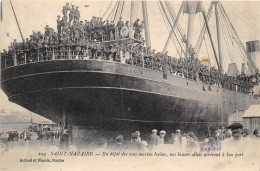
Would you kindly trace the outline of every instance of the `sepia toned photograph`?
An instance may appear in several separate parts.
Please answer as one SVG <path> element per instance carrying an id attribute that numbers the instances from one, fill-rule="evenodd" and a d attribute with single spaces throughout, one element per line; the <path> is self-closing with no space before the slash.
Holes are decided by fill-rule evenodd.
<path id="1" fill-rule="evenodd" d="M 81 170 L 138 170 L 142 171 L 177 170 L 235 170 L 260 171 L 260 85 L 260 1 L 230 1 L 134 0 L 95 0 L 1 0 L 0 19 L 0 150 L 0 170 Z"/>

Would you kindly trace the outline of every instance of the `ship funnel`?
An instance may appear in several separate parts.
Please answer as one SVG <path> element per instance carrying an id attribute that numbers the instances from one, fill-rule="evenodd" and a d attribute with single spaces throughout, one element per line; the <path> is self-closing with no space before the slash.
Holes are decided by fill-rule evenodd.
<path id="1" fill-rule="evenodd" d="M 239 72 L 239 71 L 237 67 L 236 63 L 233 63 L 229 64 L 229 65 L 227 73 L 228 76 L 234 76 L 240 73 Z"/>
<path id="2" fill-rule="evenodd" d="M 246 46 L 248 57 L 249 59 L 250 57 L 258 69 L 260 68 L 260 47 L 259 43 L 260 44 L 259 40 L 255 40 L 255 41 L 246 42 Z M 247 68 L 247 75 L 251 75 L 253 74 L 252 71 L 253 70 L 252 66 L 250 70 L 249 66 L 250 67 L 249 65 Z M 249 60 L 248 60 L 249 62 L 251 61 Z M 250 65 L 250 63 L 248 64 Z"/>
<path id="3" fill-rule="evenodd" d="M 200 1 L 186 1 L 184 5 L 183 12 L 188 14 L 188 22 L 187 35 L 186 52 L 190 52 L 190 51 L 194 44 L 195 38 L 195 30 L 196 26 L 195 19 L 197 13 L 205 11 L 203 5 L 204 4 Z"/>
<path id="4" fill-rule="evenodd" d="M 246 75 L 246 72 L 245 63 L 242 63 L 241 71 L 241 75 Z"/>

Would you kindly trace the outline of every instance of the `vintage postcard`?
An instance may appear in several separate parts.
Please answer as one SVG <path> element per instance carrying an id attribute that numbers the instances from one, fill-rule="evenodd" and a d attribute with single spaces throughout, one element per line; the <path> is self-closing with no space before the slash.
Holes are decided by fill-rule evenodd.
<path id="1" fill-rule="evenodd" d="M 260 1 L 195 1 L 153 0 L 149 1 L 119 0 L 106 1 L 96 0 L 1 0 L 0 45 L 0 84 L 0 170 L 147 170 L 151 171 L 166 170 L 237 170 L 260 171 L 260 93 L 259 89 L 260 77 Z"/>

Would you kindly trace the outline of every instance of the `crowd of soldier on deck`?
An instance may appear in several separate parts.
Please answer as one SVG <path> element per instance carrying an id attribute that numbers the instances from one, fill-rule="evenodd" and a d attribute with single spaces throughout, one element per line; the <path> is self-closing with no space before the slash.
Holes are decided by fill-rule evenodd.
<path id="1" fill-rule="evenodd" d="M 249 84 L 250 77 L 244 75 L 230 76 L 225 74 L 221 74 L 219 70 L 213 67 L 209 68 L 201 63 L 198 59 L 193 57 L 179 58 L 170 57 L 165 51 L 165 53 L 157 52 L 153 49 L 144 46 L 145 42 L 141 35 L 143 28 L 143 23 L 138 19 L 133 23 L 133 27 L 129 28 L 129 21 L 123 22 L 121 16 L 116 24 L 112 21 L 102 21 L 102 18 L 94 17 L 89 21 L 80 21 L 80 13 L 78 7 L 71 6 L 71 8 L 68 3 L 62 9 L 63 17 L 58 16 L 57 23 L 57 32 L 52 28 L 46 25 L 44 33 L 38 32 L 33 32 L 29 39 L 27 38 L 23 43 L 19 43 L 14 40 L 7 52 L 5 49 L 1 55 L 2 68 L 5 68 L 22 64 L 41 61 L 63 59 L 90 59 L 115 61 L 147 68 L 163 72 L 163 78 L 166 79 L 168 74 L 172 74 L 214 85 L 222 86 L 224 88 L 245 93 L 252 93 L 251 89 L 253 86 Z M 129 43 L 124 43 L 124 41 L 118 41 L 129 37 L 129 30 L 133 28 L 134 34 L 134 39 L 129 39 Z"/>

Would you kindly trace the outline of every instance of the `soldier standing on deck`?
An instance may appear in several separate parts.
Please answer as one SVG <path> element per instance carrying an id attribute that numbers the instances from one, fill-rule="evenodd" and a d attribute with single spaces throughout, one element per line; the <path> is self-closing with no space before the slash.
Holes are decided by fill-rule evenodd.
<path id="1" fill-rule="evenodd" d="M 77 9 L 80 7 L 76 6 L 75 12 L 74 15 L 74 19 L 75 21 L 79 21 L 80 17 L 80 11 Z"/>
<path id="2" fill-rule="evenodd" d="M 80 21 L 78 28 L 79 30 L 80 38 L 84 38 L 84 26 L 83 21 Z"/>
<path id="3" fill-rule="evenodd" d="M 86 39 L 90 39 L 91 37 L 91 30 L 92 28 L 90 22 L 89 23 L 86 19 L 85 22 L 86 20 L 85 27 L 85 31 L 86 37 L 85 35 Z"/>
<path id="4" fill-rule="evenodd" d="M 63 10 L 62 11 L 63 15 L 67 17 L 67 13 L 69 9 L 70 10 L 69 6 L 69 2 L 68 4 L 67 2 L 65 6 L 63 6 Z"/>
<path id="5" fill-rule="evenodd" d="M 139 35 L 138 36 L 139 23 L 140 19 L 138 19 L 134 22 L 133 27 L 134 32 L 135 30 L 134 37 L 136 39 L 138 39 Z"/>
<path id="6" fill-rule="evenodd" d="M 78 26 L 77 21 L 74 21 L 72 27 L 72 31 L 73 35 L 72 38 L 73 36 L 73 41 L 77 42 L 79 38 L 79 24 Z"/>
<path id="7" fill-rule="evenodd" d="M 61 32 L 62 22 L 59 15 L 56 17 L 58 17 L 57 20 L 57 27 L 58 37 L 59 41 L 61 37 Z"/>
<path id="8" fill-rule="evenodd" d="M 128 29 L 129 29 L 129 21 L 126 21 L 126 24 L 125 24 Z"/>
<path id="9" fill-rule="evenodd" d="M 109 41 L 110 39 L 110 24 L 108 19 L 105 26 L 105 41 Z"/>
<path id="10" fill-rule="evenodd" d="M 111 21 L 110 26 L 110 32 L 111 30 L 114 36 L 115 34 L 115 25 L 113 21 Z"/>
<path id="11" fill-rule="evenodd" d="M 101 18 L 97 17 L 96 20 L 97 18 L 97 27 L 100 27 L 102 25 L 102 21 Z"/>
<path id="12" fill-rule="evenodd" d="M 65 31 L 68 25 L 67 21 L 67 17 L 65 16 L 63 16 L 62 21 L 62 26 L 61 24 L 62 28 L 62 35 L 65 34 Z"/>
<path id="13" fill-rule="evenodd" d="M 15 38 L 14 41 L 12 45 L 14 50 L 16 50 L 18 48 L 18 44 Z"/>
<path id="14" fill-rule="evenodd" d="M 118 29 L 119 34 L 120 38 L 122 38 L 121 31 L 122 27 L 123 29 L 124 23 L 122 20 L 122 17 L 119 17 L 119 20 L 116 26 Z"/>
<path id="15" fill-rule="evenodd" d="M 90 47 L 91 45 L 91 55 L 92 53 L 91 57 L 92 59 L 96 59 L 97 55 L 97 46 L 96 39 L 94 39 L 91 43 Z"/>
<path id="16" fill-rule="evenodd" d="M 97 17 L 93 16 L 90 22 L 91 26 L 94 28 L 95 28 L 97 24 L 95 23 L 97 23 L 96 18 Z"/>
<path id="17" fill-rule="evenodd" d="M 50 34 L 50 30 L 48 25 L 46 25 L 45 30 L 45 34 L 43 35 L 45 35 L 44 39 L 47 44 L 49 42 Z"/>
<path id="18" fill-rule="evenodd" d="M 133 27 L 134 31 L 135 30 L 139 27 L 139 23 L 140 19 L 138 19 L 134 22 Z"/>
<path id="19" fill-rule="evenodd" d="M 73 4 L 71 10 L 70 8 L 69 19 L 69 25 L 71 25 L 71 23 L 75 18 L 76 8 L 75 10 L 74 6 Z"/>
<path id="20" fill-rule="evenodd" d="M 110 40 L 114 40 L 114 35 L 112 31 L 110 31 Z"/>

